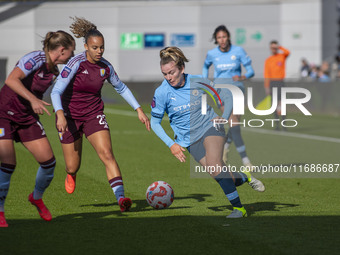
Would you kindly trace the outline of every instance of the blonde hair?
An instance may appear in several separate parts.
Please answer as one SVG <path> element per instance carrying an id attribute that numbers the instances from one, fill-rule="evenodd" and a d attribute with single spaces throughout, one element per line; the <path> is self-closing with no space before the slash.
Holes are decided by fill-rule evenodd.
<path id="1" fill-rule="evenodd" d="M 75 21 L 70 25 L 70 30 L 74 35 L 77 38 L 84 38 L 84 42 L 87 43 L 89 37 L 94 36 L 96 36 L 103 37 L 103 36 L 100 31 L 97 30 L 97 26 L 84 18 L 74 17 L 69 17 Z"/>
<path id="2" fill-rule="evenodd" d="M 185 62 L 189 62 L 189 61 L 185 56 L 183 52 L 177 47 L 166 47 L 160 51 L 160 64 L 163 65 L 164 65 L 172 61 L 174 61 L 176 66 L 181 69 L 185 67 Z"/>
<path id="3" fill-rule="evenodd" d="M 52 62 L 51 60 L 48 52 L 56 49 L 61 46 L 66 48 L 67 49 L 75 44 L 75 41 L 73 37 L 68 33 L 64 31 L 60 30 L 59 30 L 55 32 L 48 32 L 42 42 L 43 44 L 43 49 L 45 53 L 47 61 L 48 66 L 51 72 L 53 72 L 56 76 L 59 73 L 56 67 Z"/>

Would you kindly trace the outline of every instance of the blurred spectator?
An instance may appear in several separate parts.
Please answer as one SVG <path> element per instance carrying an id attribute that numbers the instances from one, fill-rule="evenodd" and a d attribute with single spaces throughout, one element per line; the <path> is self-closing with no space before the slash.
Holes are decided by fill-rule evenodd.
<path id="1" fill-rule="evenodd" d="M 323 82 L 330 82 L 331 80 L 329 76 L 327 71 L 325 71 L 321 68 L 320 67 L 318 74 L 318 81 Z"/>
<path id="2" fill-rule="evenodd" d="M 302 59 L 301 61 L 302 61 L 301 69 L 300 70 L 300 74 L 302 78 L 305 78 L 309 77 L 310 73 L 310 68 L 308 63 L 306 59 Z"/>
<path id="3" fill-rule="evenodd" d="M 312 66 L 311 64 L 311 67 L 309 76 L 311 79 L 316 80 L 318 76 L 319 68 L 319 67 L 313 64 Z"/>
<path id="4" fill-rule="evenodd" d="M 330 66 L 328 62 L 327 61 L 323 61 L 320 68 L 323 72 L 325 72 L 329 73 Z"/>
<path id="5" fill-rule="evenodd" d="M 339 79 L 340 77 L 340 53 L 338 53 L 335 57 L 333 64 L 332 62 L 331 78 L 332 80 Z"/>
<path id="6" fill-rule="evenodd" d="M 316 66 L 315 64 L 311 64 L 310 67 L 309 78 L 312 80 L 322 82 L 330 82 L 331 80 L 331 78 L 329 74 L 330 65 L 329 64 L 327 61 L 323 61 L 321 65 L 322 66 Z M 302 68 L 301 66 L 301 70 L 302 72 Z"/>

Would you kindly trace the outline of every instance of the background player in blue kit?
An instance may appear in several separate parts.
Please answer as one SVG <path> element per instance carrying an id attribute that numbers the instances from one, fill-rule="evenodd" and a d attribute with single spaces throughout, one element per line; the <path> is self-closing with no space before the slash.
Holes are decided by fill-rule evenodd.
<path id="1" fill-rule="evenodd" d="M 130 209 L 132 203 L 131 199 L 125 196 L 123 182 L 120 169 L 112 151 L 111 137 L 104 113 L 104 104 L 101 97 L 101 90 L 105 81 L 111 83 L 117 92 L 136 110 L 139 119 L 150 131 L 150 122 L 128 87 L 120 80 L 112 65 L 107 60 L 102 57 L 104 52 L 104 37 L 95 25 L 85 19 L 75 18 L 74 22 L 71 26 L 71 30 L 77 38 L 84 38 L 86 51 L 78 54 L 70 60 L 61 72 L 53 89 L 51 94 L 53 106 L 56 112 L 57 123 L 56 124 L 57 129 L 60 133 L 60 141 L 62 145 L 66 167 L 67 175 L 65 181 L 65 189 L 70 194 L 74 192 L 76 185 L 76 175 L 81 163 L 83 133 L 94 148 L 94 149 L 105 166 L 107 177 L 122 212 Z"/>
<path id="2" fill-rule="evenodd" d="M 215 83 L 217 83 L 219 79 L 223 79 L 225 81 L 238 87 L 244 92 L 244 86 L 241 81 L 248 79 L 254 76 L 254 72 L 251 64 L 251 60 L 242 47 L 236 46 L 231 44 L 229 31 L 224 25 L 220 25 L 215 30 L 213 34 L 213 39 L 218 46 L 208 52 L 202 70 L 203 77 L 207 78 L 209 68 L 212 64 L 214 67 L 214 73 Z M 232 124 L 229 129 L 224 149 L 223 158 L 224 162 L 227 162 L 227 155 L 231 142 L 234 141 L 236 148 L 242 159 L 242 163 L 246 166 L 251 166 L 251 163 L 246 153 L 246 149 L 242 138 L 239 124 Z M 238 123 L 240 120 L 240 116 L 231 114 L 229 122 Z M 246 70 L 245 74 L 241 76 L 241 65 L 243 65 Z"/>
<path id="3" fill-rule="evenodd" d="M 176 47 L 168 47 L 160 51 L 160 65 L 164 80 L 160 86 L 156 89 L 151 106 L 151 126 L 153 130 L 170 149 L 172 154 L 183 163 L 186 158 L 183 152 L 187 149 L 195 159 L 198 162 L 203 166 L 224 166 L 222 159 L 223 148 L 225 141 L 225 134 L 224 129 L 216 129 L 213 125 L 211 120 L 219 118 L 212 108 L 208 106 L 207 114 L 202 115 L 201 110 L 201 106 L 202 90 L 195 89 L 197 77 L 184 73 L 185 65 L 188 61 L 181 50 Z M 235 173 L 214 171 L 209 174 L 218 182 L 234 209 L 228 218 L 240 218 L 246 216 L 246 211 L 241 203 L 236 187 L 247 181 L 256 191 L 264 191 L 264 185 L 248 173 Z M 175 142 L 167 135 L 161 125 L 161 122 L 165 112 L 169 115 L 170 124 L 175 134 Z M 230 93 L 224 91 L 224 111 L 222 117 L 228 119 L 232 110 L 232 98 Z M 194 97 L 194 102 L 193 104 L 190 97 Z"/>
<path id="4" fill-rule="evenodd" d="M 43 194 L 53 178 L 56 161 L 50 144 L 47 138 L 43 127 L 39 120 L 38 114 L 49 113 L 45 106 L 49 104 L 42 100 L 44 92 L 51 86 L 58 72 L 57 64 L 65 64 L 72 55 L 75 48 L 75 41 L 71 35 L 63 31 L 56 32 L 48 32 L 43 41 L 43 51 L 35 51 L 27 54 L 21 58 L 8 76 L 0 93 L 0 159 L 1 163 L 0 168 L 0 227 L 8 227 L 4 214 L 4 204 L 9 189 L 11 177 L 16 167 L 16 154 L 13 141 L 21 142 L 34 157 L 40 166 L 37 172 L 34 191 L 29 195 L 28 199 L 30 203 L 37 207 L 39 214 L 44 220 L 49 221 L 53 218 L 42 200 Z"/>

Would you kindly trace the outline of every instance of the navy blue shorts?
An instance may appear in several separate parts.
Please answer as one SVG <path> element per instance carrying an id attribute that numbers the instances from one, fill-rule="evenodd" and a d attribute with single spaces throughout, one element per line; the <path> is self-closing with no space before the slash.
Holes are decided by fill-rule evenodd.
<path id="1" fill-rule="evenodd" d="M 187 148 L 189 152 L 194 158 L 198 163 L 206 154 L 206 151 L 203 143 L 205 138 L 209 136 L 220 136 L 225 137 L 225 132 L 224 128 L 216 130 L 216 128 L 215 127 L 211 127 L 211 128 L 207 130 L 201 138 L 189 146 Z"/>

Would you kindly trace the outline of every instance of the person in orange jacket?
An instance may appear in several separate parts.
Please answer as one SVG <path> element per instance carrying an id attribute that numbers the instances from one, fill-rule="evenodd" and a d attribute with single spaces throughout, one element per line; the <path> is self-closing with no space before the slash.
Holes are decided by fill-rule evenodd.
<path id="1" fill-rule="evenodd" d="M 264 84 L 266 95 L 272 95 L 272 88 L 276 87 L 278 89 L 277 94 L 278 92 L 278 105 L 275 114 L 275 118 L 280 119 L 284 120 L 286 116 L 281 116 L 281 89 L 284 85 L 285 71 L 285 62 L 290 53 L 290 51 L 283 47 L 279 45 L 278 41 L 274 40 L 270 42 L 270 48 L 272 55 L 266 59 L 264 69 Z M 277 125 L 276 129 L 279 129 L 279 124 L 277 121 Z"/>

